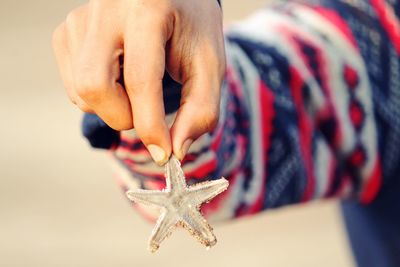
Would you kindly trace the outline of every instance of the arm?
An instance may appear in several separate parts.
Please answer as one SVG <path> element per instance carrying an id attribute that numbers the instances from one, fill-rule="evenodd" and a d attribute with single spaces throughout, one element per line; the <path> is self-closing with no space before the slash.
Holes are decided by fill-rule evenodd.
<path id="1" fill-rule="evenodd" d="M 194 143 L 183 163 L 187 178 L 193 183 L 209 178 L 224 176 L 230 180 L 230 190 L 203 210 L 205 214 L 218 219 L 228 219 L 290 204 L 306 202 L 323 198 L 352 198 L 365 203 L 370 203 L 390 179 L 394 179 L 400 161 L 399 153 L 391 149 L 390 162 L 387 153 L 391 143 L 400 141 L 400 136 L 395 130 L 400 126 L 393 116 L 390 123 L 379 114 L 385 109 L 385 114 L 398 114 L 400 107 L 395 101 L 399 89 L 384 82 L 383 76 L 378 77 L 374 71 L 377 67 L 388 70 L 380 74 L 399 73 L 399 57 L 392 42 L 379 21 L 370 16 L 359 7 L 350 6 L 338 1 L 327 1 L 314 4 L 304 4 L 290 3 L 261 10 L 250 18 L 232 27 L 226 34 L 228 66 L 222 93 L 220 121 L 214 131 L 203 136 Z M 144 188 L 163 187 L 162 170 L 156 170 L 146 156 L 144 149 L 134 132 L 121 132 L 121 141 L 113 152 L 129 174 L 124 181 L 137 180 Z M 371 62 L 369 49 L 374 49 L 374 34 L 379 34 L 382 58 L 391 58 L 391 62 Z M 370 35 L 362 35 L 363 27 L 368 27 Z M 392 75 L 386 78 L 398 82 L 400 77 Z M 374 102 L 375 97 L 382 97 L 382 91 L 388 97 Z"/>

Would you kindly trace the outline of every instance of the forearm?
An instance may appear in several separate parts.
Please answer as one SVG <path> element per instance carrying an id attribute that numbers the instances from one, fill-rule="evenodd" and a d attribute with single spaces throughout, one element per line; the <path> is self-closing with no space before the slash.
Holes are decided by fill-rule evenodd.
<path id="1" fill-rule="evenodd" d="M 241 155 L 238 172 L 232 172 L 234 183 L 238 184 L 235 197 L 237 215 L 253 213 L 260 210 L 327 197 L 353 197 L 364 203 L 370 203 L 388 180 L 395 179 L 400 163 L 399 151 L 391 146 L 385 137 L 390 136 L 394 142 L 400 142 L 400 135 L 396 130 L 399 125 L 398 120 L 391 116 L 391 125 L 386 124 L 388 117 L 384 118 L 380 113 L 397 114 L 400 109 L 398 94 L 399 72 L 399 54 L 396 50 L 396 44 L 376 17 L 363 12 L 361 8 L 347 5 L 339 1 L 326 1 L 320 4 L 308 5 L 288 4 L 265 10 L 245 22 L 234 27 L 228 34 L 228 71 L 227 82 L 234 100 L 228 107 L 236 103 L 234 111 L 238 129 L 235 140 L 249 140 L 242 147 L 236 143 L 232 153 Z M 378 68 L 389 70 L 391 74 L 375 72 Z M 222 133 L 224 141 L 230 133 Z M 371 51 L 376 51 L 375 58 L 371 57 Z M 221 128 L 229 129 L 229 122 Z M 391 59 L 386 61 L 376 60 L 381 58 Z M 385 82 L 384 75 L 392 84 Z"/>
<path id="2" fill-rule="evenodd" d="M 400 165 L 399 151 L 392 144 L 400 141 L 399 122 L 391 115 L 400 112 L 400 102 L 398 97 L 400 65 L 396 44 L 386 32 L 379 19 L 357 7 L 347 5 L 339 1 L 327 1 L 320 4 L 308 5 L 291 3 L 263 10 L 252 18 L 233 27 L 227 34 L 227 48 L 228 68 L 221 109 L 221 122 L 210 140 L 211 154 L 215 155 L 215 171 L 208 173 L 210 177 L 226 176 L 230 178 L 231 190 L 220 203 L 215 203 L 233 217 L 290 204 L 331 197 L 353 198 L 364 203 L 370 203 L 390 180 L 395 178 Z M 375 73 L 378 68 L 391 71 L 388 73 Z M 379 51 L 375 58 L 371 57 L 373 51 Z M 390 60 L 380 61 L 376 58 L 385 58 Z M 374 38 L 381 40 L 378 44 Z"/>

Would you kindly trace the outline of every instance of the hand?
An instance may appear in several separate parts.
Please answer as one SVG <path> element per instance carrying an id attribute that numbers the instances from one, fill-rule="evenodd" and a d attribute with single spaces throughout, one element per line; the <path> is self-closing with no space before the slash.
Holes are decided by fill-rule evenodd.
<path id="1" fill-rule="evenodd" d="M 66 91 L 72 102 L 85 112 L 96 113 L 111 127 L 117 130 L 124 130 L 134 128 L 156 162 L 162 166 L 173 152 L 180 160 L 184 157 L 191 143 L 201 135 L 213 129 L 217 122 L 219 111 L 220 89 L 225 69 L 225 58 L 221 10 L 216 0 L 92 0 L 87 4 L 71 12 L 63 23 L 55 30 L 53 38 L 53 47 Z M 181 105 L 171 130 L 166 126 L 162 90 L 162 79 L 166 68 L 172 78 L 183 85 Z"/>

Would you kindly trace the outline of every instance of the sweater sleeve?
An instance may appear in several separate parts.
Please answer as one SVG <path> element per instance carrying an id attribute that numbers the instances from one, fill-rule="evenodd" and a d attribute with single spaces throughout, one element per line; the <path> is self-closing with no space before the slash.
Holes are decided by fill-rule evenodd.
<path id="1" fill-rule="evenodd" d="M 387 3 L 383 1 L 321 1 L 291 1 L 262 9 L 247 19 L 232 26 L 226 33 L 226 46 L 228 65 L 221 96 L 221 111 L 219 124 L 214 131 L 201 137 L 194 143 L 182 164 L 189 184 L 223 176 L 230 180 L 230 188 L 214 201 L 204 206 L 203 211 L 211 220 L 223 220 L 256 213 L 268 209 L 330 197 L 352 198 L 367 204 L 373 201 L 382 188 L 395 179 L 400 167 L 400 115 L 400 82 L 398 1 Z M 164 187 L 163 170 L 155 166 L 144 146 L 133 131 L 123 131 L 112 151 L 120 170 L 118 177 L 124 190 L 133 187 L 152 189 Z M 174 117 L 172 113 L 166 117 L 171 123 Z"/>

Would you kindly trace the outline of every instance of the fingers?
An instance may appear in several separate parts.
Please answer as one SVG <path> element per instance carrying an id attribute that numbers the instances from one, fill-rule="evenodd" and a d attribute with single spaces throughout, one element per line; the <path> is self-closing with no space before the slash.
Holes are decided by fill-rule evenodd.
<path id="1" fill-rule="evenodd" d="M 122 85 L 117 82 L 120 76 L 120 69 L 119 58 L 123 52 L 122 39 L 119 31 L 114 28 L 115 25 L 104 20 L 104 12 L 105 8 L 99 6 L 99 2 L 95 1 L 90 8 L 88 6 L 84 6 L 73 11 L 68 15 L 66 21 L 54 32 L 53 44 L 56 57 L 62 78 L 68 94 L 72 102 L 85 112 L 90 112 L 95 113 L 99 116 L 111 127 L 117 130 L 123 130 L 133 128 L 133 123 L 129 99 Z"/>
<path id="2" fill-rule="evenodd" d="M 123 53 L 121 32 L 115 30 L 114 25 L 104 20 L 104 8 L 100 6 L 98 2 L 93 2 L 97 4 L 92 6 L 88 15 L 87 27 L 87 31 L 79 50 L 76 52 L 74 65 L 75 89 L 77 93 L 108 125 L 116 130 L 123 130 L 133 128 L 133 123 L 129 99 L 122 85 L 117 82 L 120 75 L 119 57 Z"/>
<path id="3" fill-rule="evenodd" d="M 68 43 L 66 27 L 65 22 L 56 29 L 53 35 L 53 48 L 55 55 L 57 64 L 60 71 L 62 80 L 67 93 L 70 100 L 83 111 L 88 113 L 92 113 L 94 112 L 76 93 L 73 86 L 74 82 L 72 68 L 71 59 L 70 55 L 71 55 Z"/>
<path id="4" fill-rule="evenodd" d="M 210 55 L 204 58 L 204 52 L 197 54 L 203 56 L 194 56 L 190 69 L 189 79 L 185 81 L 183 85 L 181 105 L 179 109 L 171 131 L 174 155 L 178 157 L 182 161 L 193 141 L 202 135 L 214 129 L 218 122 L 220 105 L 220 91 L 222 80 L 220 73 L 223 72 L 224 64 L 221 68 L 221 63 L 217 57 Z"/>
<path id="5" fill-rule="evenodd" d="M 182 160 L 186 154 L 192 142 L 202 135 L 214 129 L 218 121 L 220 105 L 220 94 L 221 86 L 225 72 L 225 55 L 222 22 L 222 16 L 219 8 L 215 1 L 204 1 L 192 3 L 196 5 L 195 12 L 188 15 L 182 14 L 183 18 L 181 20 L 188 21 L 195 20 L 193 24 L 198 26 L 192 29 L 184 24 L 177 23 L 172 40 L 171 48 L 168 59 L 168 69 L 172 74 L 174 78 L 180 81 L 183 85 L 181 104 L 171 131 L 173 147 L 173 153 L 178 159 Z M 203 23 L 204 19 L 212 21 L 214 23 Z M 175 32 L 183 32 L 181 36 L 175 34 Z M 189 36 L 190 39 L 182 38 L 182 36 Z M 176 58 L 178 58 L 180 64 L 176 64 Z M 203 17 L 198 17 L 197 14 L 202 14 Z M 183 4 L 189 4 L 185 0 Z"/>
<path id="6" fill-rule="evenodd" d="M 194 79 L 185 84 L 182 92 L 183 96 L 182 103 L 179 109 L 171 131 L 173 147 L 173 153 L 179 160 L 183 160 L 192 143 L 200 136 L 214 129 L 217 124 L 219 116 L 219 89 L 217 85 L 210 85 L 206 80 Z"/>
<path id="7" fill-rule="evenodd" d="M 167 162 L 171 154 L 171 140 L 168 126 L 165 121 L 162 81 L 165 69 L 165 45 L 168 38 L 169 24 L 167 17 L 161 18 L 156 18 L 150 15 L 140 17 L 140 21 L 130 25 L 125 35 L 125 39 L 124 76 L 126 89 L 131 103 L 133 118 L 138 135 L 146 146 L 156 163 L 163 165 Z M 146 31 L 141 30 L 142 26 Z"/>
<path id="8" fill-rule="evenodd" d="M 218 119 L 221 82 L 225 64 L 222 27 L 213 23 L 222 20 L 219 8 L 215 1 L 158 1 L 113 1 L 93 0 L 87 5 L 72 12 L 54 35 L 54 48 L 57 60 L 64 83 L 71 100 L 84 111 L 96 113 L 111 127 L 117 130 L 123 130 L 135 127 L 139 136 L 147 147 L 156 162 L 162 165 L 168 160 L 172 152 L 182 160 L 191 143 L 202 134 L 213 129 Z M 182 103 L 170 134 L 165 118 L 162 93 L 162 79 L 164 75 L 167 55 L 168 71 L 173 78 L 183 84 Z M 124 57 L 124 73 L 121 73 L 120 59 Z M 168 53 L 164 52 L 168 41 Z M 119 83 L 123 78 L 125 87 Z"/>

